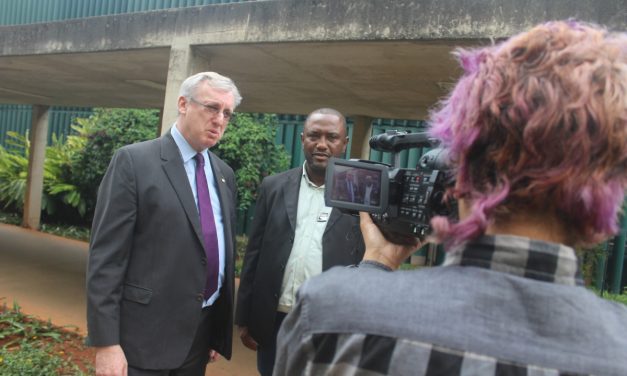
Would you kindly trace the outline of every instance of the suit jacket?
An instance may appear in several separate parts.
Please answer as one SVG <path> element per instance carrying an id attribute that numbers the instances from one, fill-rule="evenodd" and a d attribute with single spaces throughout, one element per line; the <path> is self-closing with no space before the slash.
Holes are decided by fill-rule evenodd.
<path id="1" fill-rule="evenodd" d="M 273 343 L 274 325 L 285 267 L 291 252 L 295 233 L 299 192 L 303 169 L 299 167 L 264 179 L 259 190 L 254 218 L 244 261 L 238 293 L 236 316 L 236 323 L 241 326 L 247 326 L 252 337 L 262 346 Z M 359 218 L 344 214 L 333 208 L 326 226 L 322 241 L 323 255 L 322 266 L 324 271 L 333 266 L 357 264 L 361 261 L 365 249 L 359 226 Z"/>
<path id="2" fill-rule="evenodd" d="M 373 185 L 371 190 L 370 193 L 370 205 L 378 205 L 379 203 L 380 190 L 378 186 L 377 185 Z M 360 192 L 361 203 L 365 203 L 366 201 L 366 193 L 367 187 L 364 182 L 362 190 Z"/>
<path id="3" fill-rule="evenodd" d="M 352 182 L 352 196 L 351 191 L 348 180 L 345 178 L 343 179 L 338 179 L 335 186 L 337 199 L 347 202 L 363 203 L 363 195 L 360 189 L 360 184 L 356 182 Z M 351 196 L 353 199 L 351 201 Z"/>
<path id="4" fill-rule="evenodd" d="M 177 368 L 183 362 L 191 346 L 200 317 L 207 270 L 200 220 L 191 188 L 183 164 L 183 160 L 172 136 L 168 133 L 161 138 L 123 147 L 115 153 L 101 184 L 92 229 L 87 277 L 87 301 L 88 341 L 93 346 L 121 345 L 129 364 L 140 368 L 153 369 Z M 219 192 L 225 234 L 225 280 L 218 299 L 214 304 L 216 315 L 212 317 L 213 326 L 211 335 L 212 347 L 229 360 L 231 353 L 234 285 L 235 213 L 236 187 L 232 169 L 209 151 L 210 159 Z"/>

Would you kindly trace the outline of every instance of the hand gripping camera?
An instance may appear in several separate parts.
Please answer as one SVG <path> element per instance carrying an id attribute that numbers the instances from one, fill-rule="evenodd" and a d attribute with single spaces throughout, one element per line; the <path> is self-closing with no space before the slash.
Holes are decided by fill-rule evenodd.
<path id="1" fill-rule="evenodd" d="M 411 133 L 395 131 L 388 132 L 374 136 L 368 141 L 373 150 L 392 152 L 394 166 L 366 160 L 346 160 L 334 158 L 330 159 L 326 172 L 325 191 L 325 202 L 327 206 L 336 207 L 343 212 L 356 215 L 360 211 L 369 212 L 375 223 L 387 233 L 423 238 L 431 232 L 430 221 L 432 217 L 438 215 L 449 216 L 457 214 L 455 202 L 444 203 L 445 190 L 453 183 L 447 164 L 447 157 L 441 148 L 434 148 L 423 155 L 414 169 L 400 168 L 400 150 L 423 147 L 434 147 L 438 144 L 425 133 Z"/>

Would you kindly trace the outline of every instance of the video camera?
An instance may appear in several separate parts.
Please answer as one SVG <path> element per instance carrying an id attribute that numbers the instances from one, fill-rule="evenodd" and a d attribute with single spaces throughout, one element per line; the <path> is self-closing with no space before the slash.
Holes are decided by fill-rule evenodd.
<path id="1" fill-rule="evenodd" d="M 412 133 L 397 131 L 388 132 L 374 136 L 369 141 L 370 147 L 375 150 L 393 153 L 394 166 L 366 160 L 347 160 L 331 158 L 326 170 L 325 193 L 326 206 L 337 207 L 343 212 L 355 215 L 360 211 L 369 212 L 375 223 L 385 232 L 397 235 L 423 238 L 431 232 L 430 219 L 437 215 L 447 216 L 456 215 L 456 203 L 452 202 L 448 205 L 444 201 L 445 189 L 453 183 L 447 164 L 447 157 L 442 149 L 436 147 L 438 142 L 429 138 L 426 133 Z M 423 155 L 414 169 L 400 167 L 400 151 L 406 149 L 428 147 L 434 148 Z"/>

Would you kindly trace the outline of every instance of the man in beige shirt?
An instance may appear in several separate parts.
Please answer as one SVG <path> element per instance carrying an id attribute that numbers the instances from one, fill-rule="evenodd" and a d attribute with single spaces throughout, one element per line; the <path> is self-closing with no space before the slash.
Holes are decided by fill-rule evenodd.
<path id="1" fill-rule="evenodd" d="M 343 157 L 348 141 L 345 117 L 336 110 L 325 108 L 313 111 L 306 120 L 301 138 L 306 161 L 303 166 L 268 177 L 262 182 L 257 199 L 257 204 L 241 276 L 235 321 L 240 328 L 240 336 L 244 345 L 258 352 L 258 371 L 264 376 L 272 374 L 276 348 L 276 335 L 283 319 L 292 308 L 297 290 L 304 281 L 336 265 L 349 265 L 358 263 L 361 259 L 364 249 L 358 218 L 343 214 L 336 210 L 324 205 L 324 183 L 327 164 L 330 157 Z"/>

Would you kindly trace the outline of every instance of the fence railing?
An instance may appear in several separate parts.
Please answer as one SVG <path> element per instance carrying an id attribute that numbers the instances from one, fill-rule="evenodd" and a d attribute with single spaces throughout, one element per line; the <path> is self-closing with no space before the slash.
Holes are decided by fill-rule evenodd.
<path id="1" fill-rule="evenodd" d="M 11 25 L 41 23 L 88 17 L 148 11 L 197 6 L 254 1 L 257 0 L 0 0 L 0 25 Z"/>

